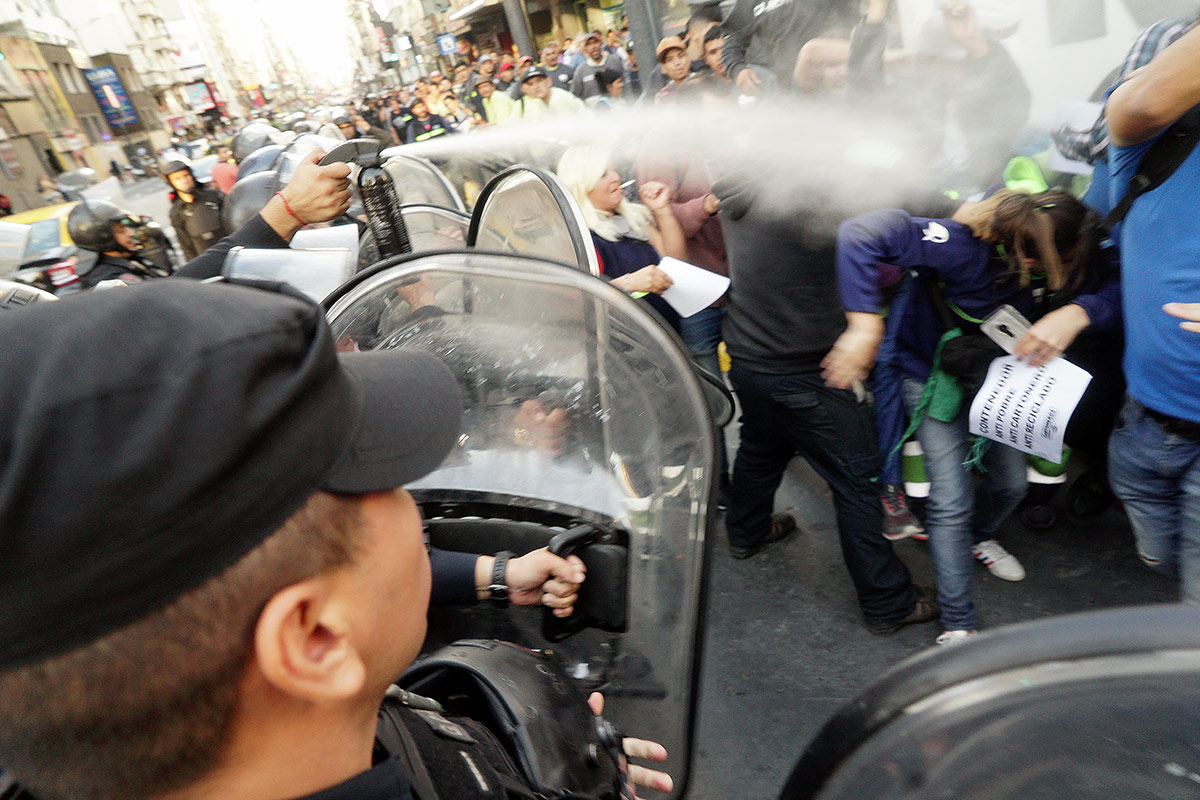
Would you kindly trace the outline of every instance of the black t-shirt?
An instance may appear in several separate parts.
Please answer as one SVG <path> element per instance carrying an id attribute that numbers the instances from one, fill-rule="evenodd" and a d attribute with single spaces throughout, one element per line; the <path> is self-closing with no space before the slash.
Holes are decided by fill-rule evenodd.
<path id="1" fill-rule="evenodd" d="M 413 796 L 411 790 L 409 781 L 397 758 L 385 758 L 370 769 L 334 786 L 309 795 L 298 800 L 412 800 Z"/>
<path id="2" fill-rule="evenodd" d="M 390 124 L 402 144 L 408 143 L 407 137 L 408 125 L 413 120 L 413 116 L 409 107 L 403 105 L 398 112 L 393 113 Z"/>
<path id="3" fill-rule="evenodd" d="M 428 140 L 435 137 L 453 132 L 449 125 L 438 115 L 431 115 L 423 121 L 414 117 L 408 124 L 406 141 L 409 143 Z"/>

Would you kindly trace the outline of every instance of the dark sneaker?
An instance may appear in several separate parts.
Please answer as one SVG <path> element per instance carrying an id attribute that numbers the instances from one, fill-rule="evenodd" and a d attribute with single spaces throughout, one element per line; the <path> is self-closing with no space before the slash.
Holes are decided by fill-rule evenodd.
<path id="1" fill-rule="evenodd" d="M 1064 500 L 1064 509 L 1067 520 L 1076 525 L 1086 525 L 1104 513 L 1115 502 L 1115 497 L 1110 488 L 1107 475 L 1103 470 L 1091 468 L 1080 474 L 1067 491 Z"/>
<path id="2" fill-rule="evenodd" d="M 883 622 L 868 619 L 864 622 L 870 632 L 877 635 L 885 635 L 893 633 L 908 625 L 924 623 L 935 620 L 939 617 L 939 609 L 936 599 L 936 592 L 933 586 L 916 586 L 917 598 L 915 605 L 908 615 L 899 620 Z"/>
<path id="3" fill-rule="evenodd" d="M 884 511 L 883 536 L 890 541 L 902 540 L 924 532 L 923 527 L 908 507 L 905 494 L 901 488 L 895 485 L 889 484 L 884 486 L 880 493 L 880 497 Z"/>
<path id="4" fill-rule="evenodd" d="M 789 514 L 782 512 L 771 513 L 769 532 L 758 543 L 744 547 L 730 544 L 730 552 L 733 558 L 740 560 L 750 558 L 759 552 L 763 547 L 788 538 L 797 528 L 794 518 Z"/>
<path id="5" fill-rule="evenodd" d="M 1054 526 L 1057 521 L 1057 513 L 1052 505 L 1047 504 L 1032 504 L 1022 507 L 1018 513 L 1018 517 L 1025 526 L 1034 530 L 1045 530 Z"/>

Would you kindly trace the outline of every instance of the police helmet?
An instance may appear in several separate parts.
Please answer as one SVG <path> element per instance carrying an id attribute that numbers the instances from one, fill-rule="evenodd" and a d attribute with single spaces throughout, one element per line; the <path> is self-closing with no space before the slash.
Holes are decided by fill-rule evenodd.
<path id="1" fill-rule="evenodd" d="M 185 170 L 189 172 L 193 171 L 191 161 L 177 156 L 174 156 L 168 159 L 165 159 L 161 162 L 159 170 L 162 175 L 168 176 L 172 173 Z"/>
<path id="2" fill-rule="evenodd" d="M 235 136 L 232 142 L 232 148 L 235 160 L 239 163 L 246 157 L 260 148 L 273 143 L 281 132 L 273 126 L 263 121 L 253 121 L 242 127 Z"/>
<path id="3" fill-rule="evenodd" d="M 277 182 L 278 174 L 274 169 L 254 173 L 237 181 L 224 203 L 222 210 L 222 219 L 227 231 L 233 231 L 238 229 L 262 209 L 277 191 Z"/>
<path id="4" fill-rule="evenodd" d="M 101 200 L 83 199 L 68 215 L 68 232 L 73 242 L 80 248 L 100 253 L 119 249 L 113 231 L 113 225 L 128 218 L 130 213 L 107 201 Z"/>
<path id="5" fill-rule="evenodd" d="M 192 175 L 194 182 L 196 179 L 190 160 L 178 157 L 172 157 L 161 162 L 159 169 L 160 173 L 171 188 L 175 190 L 175 186 L 170 182 L 170 176 L 177 172 L 185 171 Z"/>
<path id="6" fill-rule="evenodd" d="M 285 145 L 277 144 L 270 144 L 253 152 L 243 159 L 239 159 L 238 179 L 240 180 L 246 176 L 267 170 L 273 169 L 285 150 Z"/>

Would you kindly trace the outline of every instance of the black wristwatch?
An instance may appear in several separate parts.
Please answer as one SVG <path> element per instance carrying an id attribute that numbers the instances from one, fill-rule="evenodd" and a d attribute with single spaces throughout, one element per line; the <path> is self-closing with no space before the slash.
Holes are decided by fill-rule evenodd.
<path id="1" fill-rule="evenodd" d="M 509 588 L 506 581 L 507 564 L 514 554 L 510 551 L 502 551 L 495 554 L 490 586 L 487 587 L 489 593 L 488 598 L 493 604 L 506 607 L 509 603 Z"/>

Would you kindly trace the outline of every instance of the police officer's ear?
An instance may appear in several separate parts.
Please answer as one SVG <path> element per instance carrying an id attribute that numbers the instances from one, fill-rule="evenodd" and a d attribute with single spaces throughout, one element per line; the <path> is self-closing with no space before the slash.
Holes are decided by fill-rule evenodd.
<path id="1" fill-rule="evenodd" d="M 337 592 L 338 583 L 331 574 L 323 574 L 284 588 L 269 600 L 260 615 L 254 631 L 254 652 L 257 669 L 265 681 L 283 693 L 315 704 L 348 699 L 363 690 L 366 671 L 362 657 L 351 635 L 352 629 L 348 615 L 349 607 Z"/>

